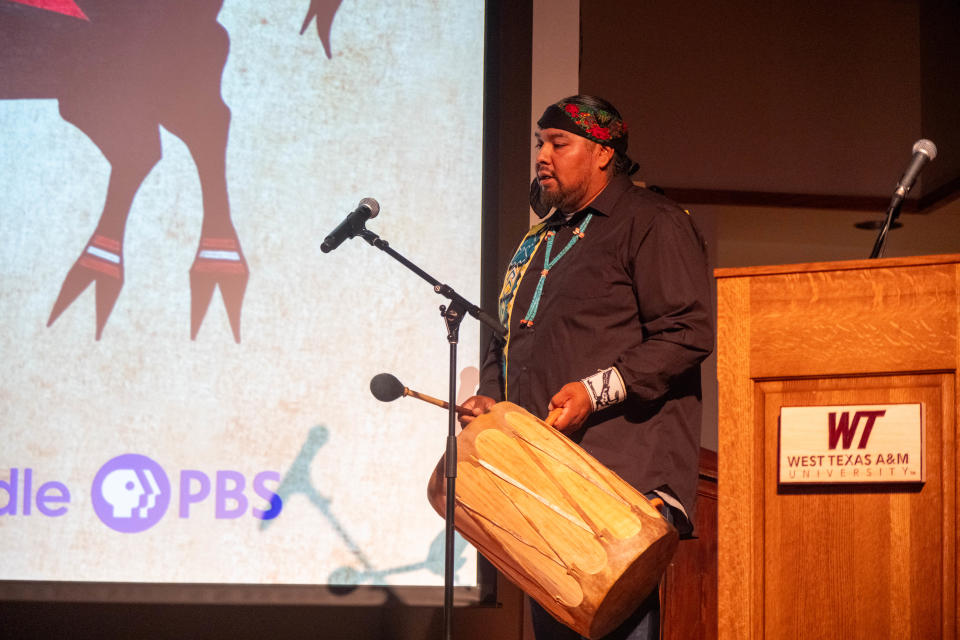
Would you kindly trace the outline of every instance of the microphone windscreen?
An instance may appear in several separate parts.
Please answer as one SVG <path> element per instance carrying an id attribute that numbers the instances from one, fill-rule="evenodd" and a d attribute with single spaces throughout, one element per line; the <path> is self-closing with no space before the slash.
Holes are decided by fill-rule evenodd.
<path id="1" fill-rule="evenodd" d="M 403 396 L 404 392 L 404 386 L 395 376 L 385 373 L 380 373 L 372 378 L 370 384 L 370 389 L 373 395 L 379 400 L 385 402 L 390 402 Z"/>
<path id="2" fill-rule="evenodd" d="M 366 206 L 371 212 L 369 217 L 370 219 L 375 218 L 378 214 L 380 210 L 380 206 L 377 200 L 372 198 L 366 197 L 360 201 L 360 206 Z"/>
<path id="3" fill-rule="evenodd" d="M 931 161 L 937 156 L 937 149 L 935 144 L 931 141 L 927 139 L 920 139 L 913 145 L 912 153 L 920 152 L 927 156 Z"/>

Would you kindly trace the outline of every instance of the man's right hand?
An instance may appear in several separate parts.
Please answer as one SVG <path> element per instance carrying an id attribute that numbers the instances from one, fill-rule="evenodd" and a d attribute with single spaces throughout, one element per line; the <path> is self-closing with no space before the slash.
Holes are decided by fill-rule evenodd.
<path id="1" fill-rule="evenodd" d="M 457 417 L 462 427 L 465 427 L 477 417 L 489 411 L 492 406 L 496 404 L 496 400 L 488 396 L 476 395 L 469 398 L 460 405 L 465 408 L 472 411 L 472 415 L 468 414 L 461 414 Z"/>

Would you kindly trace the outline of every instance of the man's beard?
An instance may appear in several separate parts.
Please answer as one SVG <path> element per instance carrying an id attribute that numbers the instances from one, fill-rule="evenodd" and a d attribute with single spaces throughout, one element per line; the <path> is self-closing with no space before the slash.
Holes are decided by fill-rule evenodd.
<path id="1" fill-rule="evenodd" d="M 571 194 L 562 189 L 558 186 L 554 190 L 548 190 L 541 187 L 540 195 L 539 197 L 542 204 L 548 209 L 556 208 L 561 211 L 569 213 L 564 207 L 569 204 Z"/>
<path id="2" fill-rule="evenodd" d="M 548 209 L 558 208 L 563 204 L 564 200 L 563 194 L 559 191 L 555 191 L 549 192 L 545 190 L 541 190 L 540 199 L 543 205 Z"/>

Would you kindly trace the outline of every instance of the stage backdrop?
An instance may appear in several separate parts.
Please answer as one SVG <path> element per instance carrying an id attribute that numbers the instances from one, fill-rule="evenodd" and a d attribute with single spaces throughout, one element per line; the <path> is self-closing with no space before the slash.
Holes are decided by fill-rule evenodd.
<path id="1" fill-rule="evenodd" d="M 380 201 L 380 215 L 366 224 L 398 251 L 469 299 L 479 303 L 483 0 L 281 0 L 265 2 L 246 0 L 0 0 L 0 293 L 4 318 L 0 341 L 0 580 L 162 583 L 443 585 L 443 521 L 426 503 L 426 482 L 444 447 L 446 412 L 411 398 L 383 404 L 372 397 L 368 384 L 375 373 L 391 372 L 412 389 L 444 398 L 447 394 L 448 344 L 438 306 L 445 302 L 427 283 L 358 237 L 323 255 L 320 242 L 366 196 Z M 470 317 L 462 325 L 459 365 L 463 398 L 475 389 L 479 323 Z M 476 584 L 476 554 L 458 546 L 456 585 Z"/>

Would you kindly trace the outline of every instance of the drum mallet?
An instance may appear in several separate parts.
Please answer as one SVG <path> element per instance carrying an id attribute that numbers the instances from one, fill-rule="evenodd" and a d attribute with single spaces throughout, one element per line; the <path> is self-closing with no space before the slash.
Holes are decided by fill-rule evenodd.
<path id="1" fill-rule="evenodd" d="M 370 390 L 377 399 L 384 402 L 389 402 L 407 396 L 416 398 L 442 408 L 449 408 L 449 403 L 422 393 L 407 388 L 393 375 L 381 372 L 372 378 L 370 384 Z M 473 415 L 472 411 L 459 405 L 455 405 L 456 412 L 461 415 Z"/>
<path id="2" fill-rule="evenodd" d="M 449 408 L 449 403 L 422 393 L 407 388 L 395 376 L 385 373 L 379 373 L 371 379 L 370 388 L 373 395 L 380 401 L 389 402 L 405 396 L 413 397 L 443 408 Z M 554 408 L 544 421 L 547 425 L 552 427 L 562 412 L 563 408 Z M 461 415 L 473 415 L 472 411 L 459 405 L 455 405 L 456 412 Z"/>

